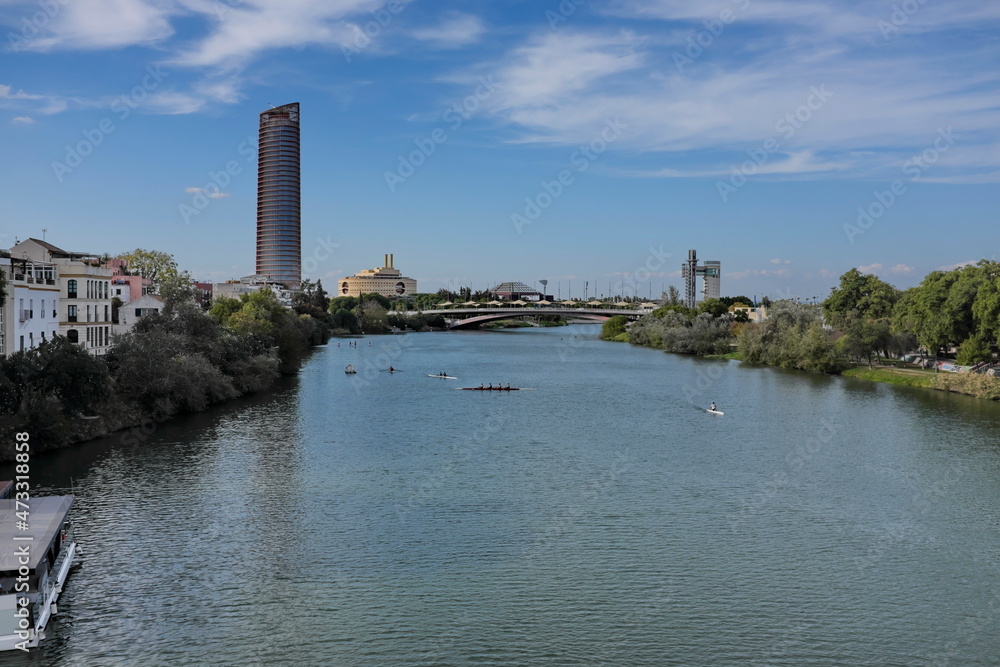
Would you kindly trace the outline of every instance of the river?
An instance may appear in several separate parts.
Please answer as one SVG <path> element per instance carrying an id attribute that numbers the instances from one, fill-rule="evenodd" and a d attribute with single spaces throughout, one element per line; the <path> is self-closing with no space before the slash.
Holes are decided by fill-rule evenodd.
<path id="1" fill-rule="evenodd" d="M 268 393 L 158 425 L 143 441 L 99 440 L 32 461 L 35 493 L 75 493 L 74 524 L 85 562 L 69 579 L 47 639 L 29 655 L 4 655 L 3 664 L 60 665 L 650 665 L 998 665 L 1000 655 L 1000 405 L 963 396 L 686 357 L 597 340 L 597 325 L 360 338 L 357 349 L 335 341 L 313 353 L 300 374 Z M 457 387 L 506 382 L 535 392 L 456 392 Z M 715 400 L 725 417 L 703 412 Z M 353 378 L 343 372 L 349 362 L 362 371 Z M 442 370 L 461 380 L 427 378 Z"/>

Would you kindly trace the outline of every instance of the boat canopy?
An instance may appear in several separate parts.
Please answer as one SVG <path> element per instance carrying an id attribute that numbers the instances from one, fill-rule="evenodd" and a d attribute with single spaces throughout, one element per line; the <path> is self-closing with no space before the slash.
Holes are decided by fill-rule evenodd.
<path id="1" fill-rule="evenodd" d="M 0 572 L 16 571 L 24 564 L 19 561 L 19 550 L 27 544 L 29 548 L 29 569 L 35 570 L 58 535 L 73 504 L 73 495 L 39 497 L 31 498 L 28 502 L 27 530 L 19 530 L 16 525 L 22 520 L 15 515 L 18 510 L 15 500 L 9 499 L 0 500 Z M 25 511 L 22 504 L 20 511 Z"/>

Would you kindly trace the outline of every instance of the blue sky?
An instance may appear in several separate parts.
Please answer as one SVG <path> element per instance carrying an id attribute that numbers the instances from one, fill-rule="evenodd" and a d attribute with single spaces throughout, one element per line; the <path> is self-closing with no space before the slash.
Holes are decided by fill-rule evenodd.
<path id="1" fill-rule="evenodd" d="M 934 269 L 997 256 L 1000 201 L 1000 4 L 989 0 L 824 1 L 512 0 L 504 2 L 340 0 L 0 0 L 3 34 L 0 59 L 0 245 L 40 234 L 66 249 L 116 253 L 139 247 L 168 251 L 198 279 L 225 280 L 254 272 L 256 116 L 271 105 L 301 102 L 303 151 L 303 252 L 308 276 L 326 282 L 380 264 L 384 252 L 425 291 L 470 284 L 477 290 L 504 280 L 545 280 L 562 295 L 617 291 L 656 296 L 664 285 L 680 285 L 679 267 L 689 248 L 723 263 L 723 294 L 822 297 L 845 270 L 857 266 L 906 288 Z"/>

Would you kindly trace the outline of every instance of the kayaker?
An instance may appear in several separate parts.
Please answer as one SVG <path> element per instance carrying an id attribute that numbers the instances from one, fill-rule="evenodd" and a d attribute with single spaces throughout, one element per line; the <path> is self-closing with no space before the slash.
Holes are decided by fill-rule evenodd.
<path id="1" fill-rule="evenodd" d="M 714 402 L 712 402 L 710 406 L 710 411 L 717 411 L 716 403 Z"/>
<path id="2" fill-rule="evenodd" d="M 390 365 L 389 372 L 392 373 L 393 373 L 395 369 L 391 366 Z"/>

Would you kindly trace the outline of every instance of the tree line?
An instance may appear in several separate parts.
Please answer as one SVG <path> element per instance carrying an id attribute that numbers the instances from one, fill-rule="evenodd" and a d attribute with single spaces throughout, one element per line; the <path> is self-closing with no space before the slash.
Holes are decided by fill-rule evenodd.
<path id="1" fill-rule="evenodd" d="M 836 373 L 852 365 L 867 364 L 917 351 L 935 359 L 953 354 L 957 365 L 971 365 L 994 360 L 1000 349 L 1000 264 L 984 259 L 976 264 L 929 273 L 919 285 L 902 291 L 875 276 L 852 269 L 841 276 L 838 284 L 819 307 L 788 300 L 769 303 L 768 318 L 760 323 L 748 322 L 736 308 L 739 303 L 751 304 L 743 297 L 704 300 L 695 311 L 674 301 L 627 327 L 626 318 L 612 318 L 605 324 L 601 337 L 622 340 L 679 353 L 709 355 L 737 352 L 744 361 L 825 373 Z"/>

